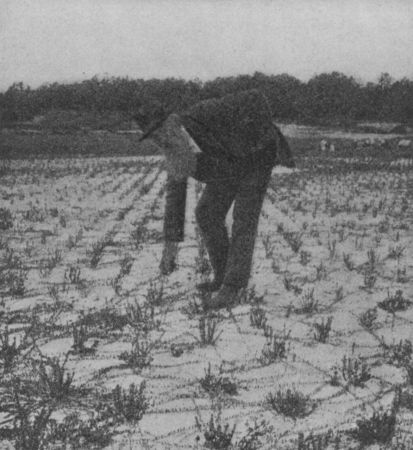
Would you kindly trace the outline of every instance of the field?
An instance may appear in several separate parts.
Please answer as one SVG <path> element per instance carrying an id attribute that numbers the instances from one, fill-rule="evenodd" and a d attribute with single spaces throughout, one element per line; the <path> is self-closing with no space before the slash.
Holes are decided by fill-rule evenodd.
<path id="1" fill-rule="evenodd" d="M 297 158 L 298 170 L 276 168 L 262 209 L 250 286 L 234 309 L 206 315 L 194 284 L 208 277 L 210 269 L 194 217 L 194 207 L 203 187 L 192 179 L 189 186 L 185 242 L 180 247 L 177 270 L 167 277 L 159 277 L 166 173 L 159 157 L 65 158 L 0 161 L 0 397 L 0 448 L 213 449 L 291 449 L 304 450 L 378 448 L 413 449 L 413 167 L 411 150 L 398 150 L 396 145 L 356 149 L 350 138 L 334 137 L 334 151 L 319 151 L 320 135 L 290 137 Z"/>

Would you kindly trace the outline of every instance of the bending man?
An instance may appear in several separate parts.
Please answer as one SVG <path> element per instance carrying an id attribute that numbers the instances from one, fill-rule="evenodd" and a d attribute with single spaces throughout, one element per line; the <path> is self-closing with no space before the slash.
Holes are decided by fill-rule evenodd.
<path id="1" fill-rule="evenodd" d="M 168 171 L 164 228 L 165 244 L 160 268 L 163 275 L 174 271 L 178 245 L 184 238 L 184 231 L 187 179 L 190 176 L 206 184 L 205 188 L 196 209 L 196 218 L 204 240 L 214 274 L 212 281 L 198 285 L 199 289 L 218 291 L 207 307 L 212 309 L 232 306 L 237 301 L 239 291 L 247 286 L 250 274 L 260 212 L 273 167 L 278 164 L 290 167 L 295 167 L 289 145 L 280 131 L 274 124 L 267 100 L 258 90 L 249 90 L 215 99 L 206 100 L 196 104 L 183 113 L 170 115 L 159 129 L 153 133 L 154 140 L 161 146 L 165 154 Z M 226 215 L 234 201 L 232 233 L 229 239 L 225 223 Z"/>

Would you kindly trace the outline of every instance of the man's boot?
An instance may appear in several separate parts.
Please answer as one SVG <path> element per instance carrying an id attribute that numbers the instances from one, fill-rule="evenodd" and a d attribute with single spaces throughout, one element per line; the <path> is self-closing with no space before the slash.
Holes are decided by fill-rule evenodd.
<path id="1" fill-rule="evenodd" d="M 215 279 L 211 281 L 207 281 L 200 283 L 197 284 L 196 287 L 198 290 L 206 292 L 215 292 L 219 290 L 223 282 L 216 279 Z"/>
<path id="2" fill-rule="evenodd" d="M 233 286 L 224 284 L 219 290 L 217 294 L 213 297 L 211 299 L 205 307 L 209 310 L 213 310 L 225 308 L 229 309 L 239 303 L 240 299 L 240 288 Z"/>

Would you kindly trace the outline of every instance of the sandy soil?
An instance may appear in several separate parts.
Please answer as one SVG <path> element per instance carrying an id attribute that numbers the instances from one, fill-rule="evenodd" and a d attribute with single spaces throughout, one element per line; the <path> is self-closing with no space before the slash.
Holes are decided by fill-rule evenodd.
<path id="1" fill-rule="evenodd" d="M 57 412 L 86 409 L 95 392 L 109 392 L 118 384 L 125 388 L 145 380 L 150 407 L 137 426 L 119 425 L 114 441 L 106 448 L 201 448 L 205 438 L 194 422 L 196 417 L 206 427 L 211 415 L 221 411 L 221 422 L 236 426 L 233 443 L 245 436 L 247 424 L 265 419 L 274 430 L 262 439 L 260 448 L 296 448 L 298 432 L 320 434 L 333 430 L 341 439 L 340 448 L 357 448 L 358 443 L 343 432 L 356 429 L 356 421 L 392 404 L 397 387 L 412 393 L 405 366 L 388 355 L 392 353 L 383 347 L 382 337 L 388 346 L 413 338 L 413 306 L 391 313 L 377 305 L 400 289 L 405 299 L 413 301 L 413 221 L 412 196 L 413 176 L 411 171 L 351 172 L 316 174 L 304 171 L 274 170 L 260 221 L 251 281 L 256 297 L 263 295 L 262 307 L 275 336 L 289 331 L 286 358 L 263 364 L 262 352 L 268 342 L 263 330 L 251 325 L 251 304 L 244 303 L 222 313 L 217 326 L 220 335 L 215 345 L 200 345 L 199 316 L 188 315 L 188 305 L 198 300 L 195 285 L 203 277 L 196 262 L 201 244 L 194 217 L 194 208 L 201 188 L 192 180 L 189 185 L 185 242 L 180 246 L 178 269 L 168 277 L 159 279 L 158 269 L 162 248 L 163 189 L 166 177 L 157 158 L 92 158 L 88 159 L 12 161 L 12 174 L 3 176 L 0 183 L 1 207 L 10 209 L 14 216 L 14 227 L 2 233 L 0 255 L 5 270 L 7 248 L 20 258 L 27 271 L 24 295 L 12 296 L 3 289 L 3 312 L 13 319 L 8 326 L 17 338 L 22 337 L 32 310 L 50 327 L 37 339 L 38 348 L 45 355 L 62 357 L 73 345 L 71 325 L 80 320 L 82 312 L 98 311 L 110 304 L 119 314 L 125 314 L 128 303 L 145 303 L 151 282 L 164 283 L 164 300 L 154 308 L 161 327 L 149 332 L 146 339 L 153 344 L 151 364 L 140 371 L 127 366 L 119 357 L 122 352 L 130 351 L 133 331 L 129 325 L 91 335 L 88 345 L 96 341 L 96 353 L 89 355 L 71 354 L 66 367 L 74 372 L 74 386 L 89 388 L 82 406 L 62 406 Z M 306 395 L 313 404 L 313 410 L 303 418 L 291 419 L 270 409 L 265 400 L 268 393 L 294 388 Z M 359 358 L 367 367 L 371 377 L 358 387 L 341 377 L 332 384 L 334 366 L 342 368 L 342 357 Z M 209 364 L 216 375 L 219 369 L 237 385 L 237 395 L 212 396 L 199 385 Z M 400 439 L 411 439 L 413 412 L 402 406 L 397 415 L 397 434 Z M 330 317 L 333 322 L 325 343 L 317 341 L 315 324 Z M 138 248 L 132 243 L 131 232 L 143 221 L 150 234 Z M 93 244 L 110 235 L 96 267 L 91 267 L 91 251 Z M 121 260 L 128 254 L 133 260 L 130 272 L 121 278 L 116 291 L 113 281 L 119 272 Z M 378 314 L 370 329 L 359 322 L 362 314 L 373 308 Z M 374 283 L 367 287 L 365 275 L 373 254 Z M 80 268 L 80 282 L 71 282 L 68 275 L 70 267 Z M 48 271 L 43 266 L 57 251 L 61 252 L 56 264 Z M 317 306 L 306 313 L 300 309 L 312 295 Z M 342 256 L 347 255 L 355 268 L 348 270 Z M 296 252 L 288 241 L 288 236 L 298 239 Z M 183 353 L 174 357 L 171 345 L 181 348 Z M 51 297 L 52 285 L 58 290 L 57 300 Z"/>

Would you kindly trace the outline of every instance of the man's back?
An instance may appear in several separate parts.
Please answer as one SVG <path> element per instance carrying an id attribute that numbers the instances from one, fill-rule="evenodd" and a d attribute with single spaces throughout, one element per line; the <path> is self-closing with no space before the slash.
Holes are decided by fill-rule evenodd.
<path id="1" fill-rule="evenodd" d="M 196 104 L 180 115 L 184 126 L 202 151 L 212 156 L 220 157 L 225 156 L 232 158 L 245 157 L 257 150 L 267 137 L 272 127 L 272 115 L 266 99 L 258 90 L 253 89 L 234 94 L 227 95 L 221 98 L 205 100 Z"/>

